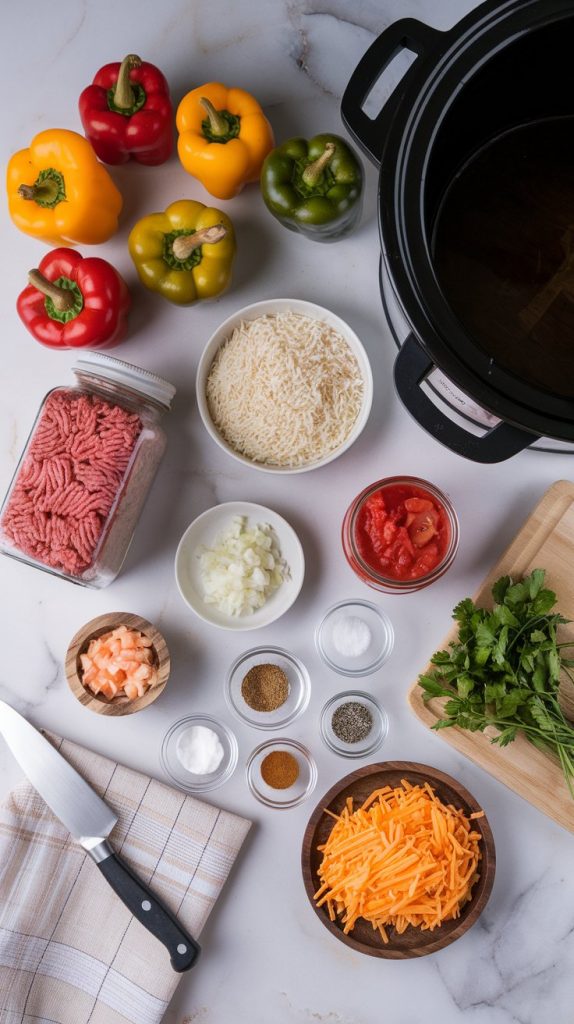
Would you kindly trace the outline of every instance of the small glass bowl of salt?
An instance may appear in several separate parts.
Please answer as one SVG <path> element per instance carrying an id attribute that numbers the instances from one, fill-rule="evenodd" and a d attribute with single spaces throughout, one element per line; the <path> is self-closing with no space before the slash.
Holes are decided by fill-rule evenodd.
<path id="1" fill-rule="evenodd" d="M 192 793 L 202 793 L 219 787 L 231 777 L 237 765 L 238 757 L 238 745 L 234 733 L 222 722 L 208 715 L 191 715 L 179 720 L 172 725 L 164 737 L 160 753 L 161 766 L 178 787 Z"/>
<path id="2" fill-rule="evenodd" d="M 373 603 L 362 599 L 352 599 L 339 602 L 328 609 L 315 631 L 315 641 L 317 649 L 324 662 L 333 670 L 342 675 L 353 677 L 369 675 L 382 666 L 390 656 L 394 643 L 394 632 L 392 624 L 384 611 Z"/>

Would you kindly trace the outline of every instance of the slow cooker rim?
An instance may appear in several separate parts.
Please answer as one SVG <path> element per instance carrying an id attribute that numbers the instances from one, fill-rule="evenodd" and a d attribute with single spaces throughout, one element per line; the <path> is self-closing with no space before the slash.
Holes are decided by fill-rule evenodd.
<path id="1" fill-rule="evenodd" d="M 385 267 L 384 257 L 381 252 L 379 264 L 379 280 L 381 299 L 388 327 L 397 350 L 400 351 L 405 338 L 401 336 L 392 316 L 384 286 L 384 279 L 387 279 L 391 288 L 393 287 Z M 430 392 L 442 403 L 445 403 L 460 420 L 469 425 L 469 431 L 473 433 L 476 428 L 485 431 L 489 428 L 470 413 L 453 404 L 442 392 L 430 378 L 425 382 Z M 545 444 L 537 444 L 530 449 L 538 452 L 565 455 L 573 455 L 574 451 L 543 446 Z M 569 443 L 569 438 L 548 438 L 562 443 Z M 535 433 L 533 433 L 534 441 L 545 440 Z M 467 395 L 470 400 L 476 402 L 475 397 Z M 441 376 L 446 378 L 447 374 L 441 370 Z"/>
<path id="2" fill-rule="evenodd" d="M 379 182 L 379 225 L 384 258 L 405 314 L 422 346 L 451 379 L 495 415 L 528 429 L 564 440 L 574 440 L 574 401 L 538 388 L 491 362 L 489 357 L 464 330 L 440 290 L 429 254 L 424 227 L 420 184 L 436 134 L 455 93 L 452 86 L 453 79 L 460 81 L 463 66 L 467 78 L 499 51 L 526 34 L 550 23 L 572 15 L 572 5 L 566 0 L 554 0 L 552 12 L 540 10 L 539 0 L 532 0 L 527 4 L 488 5 L 486 14 L 480 8 L 447 34 L 443 48 L 409 83 L 396 110 L 408 111 L 407 119 L 395 116 L 383 148 L 381 166 L 394 168 L 392 176 L 381 175 Z M 446 331 L 452 340 L 449 345 L 443 336 Z"/>

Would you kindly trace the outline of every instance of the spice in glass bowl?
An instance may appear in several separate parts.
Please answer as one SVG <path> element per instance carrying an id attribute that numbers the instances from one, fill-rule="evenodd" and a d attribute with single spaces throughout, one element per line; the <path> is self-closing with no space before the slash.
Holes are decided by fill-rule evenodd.
<path id="1" fill-rule="evenodd" d="M 338 694 L 330 698 L 323 707 L 320 717 L 320 736 L 330 751 L 338 755 L 349 758 L 362 758 L 370 755 L 381 746 L 388 733 L 388 718 L 385 711 L 370 693 L 358 690 L 354 691 L 349 690 Z"/>
<path id="2" fill-rule="evenodd" d="M 262 760 L 260 772 L 264 782 L 273 789 L 288 789 L 298 780 L 300 768 L 296 757 L 287 751 L 281 750 L 273 750 Z"/>
<path id="3" fill-rule="evenodd" d="M 349 701 L 337 707 L 332 716 L 331 725 L 334 734 L 341 742 L 353 744 L 361 742 L 366 739 L 373 727 L 373 718 L 369 709 L 363 704 L 357 701 Z"/>
<path id="4" fill-rule="evenodd" d="M 243 722 L 256 729 L 269 730 L 280 728 L 290 723 L 306 709 L 310 698 L 311 682 L 306 668 L 293 653 L 272 645 L 264 645 L 245 651 L 230 666 L 224 685 L 225 698 L 231 711 Z"/>
<path id="5" fill-rule="evenodd" d="M 206 775 L 214 773 L 219 767 L 224 757 L 224 748 L 216 731 L 204 725 L 192 725 L 183 731 L 178 737 L 176 747 L 176 757 L 186 772 L 196 775 Z"/>
<path id="6" fill-rule="evenodd" d="M 247 784 L 252 795 L 264 805 L 271 808 L 280 809 L 293 808 L 305 800 L 314 789 L 317 779 L 317 767 L 311 754 L 302 744 L 292 739 L 284 737 L 269 740 L 256 747 L 248 757 L 246 765 Z"/>
<path id="7" fill-rule="evenodd" d="M 336 620 L 333 624 L 332 639 L 333 645 L 337 653 L 346 658 L 359 658 L 367 651 L 371 644 L 372 634 L 368 624 L 360 617 L 353 615 L 345 615 Z"/>
<path id="8" fill-rule="evenodd" d="M 372 674 L 387 661 L 393 649 L 394 637 L 393 627 L 386 613 L 377 605 L 362 599 L 347 599 L 336 603 L 329 608 L 317 625 L 315 632 L 315 645 L 322 659 L 331 669 L 340 674 L 350 676 L 360 676 Z"/>
<path id="9" fill-rule="evenodd" d="M 253 665 L 243 678 L 241 686 L 241 694 L 246 704 L 253 710 L 260 712 L 273 712 L 282 706 L 286 701 L 289 695 L 289 681 L 284 671 L 277 665 L 270 663 Z"/>

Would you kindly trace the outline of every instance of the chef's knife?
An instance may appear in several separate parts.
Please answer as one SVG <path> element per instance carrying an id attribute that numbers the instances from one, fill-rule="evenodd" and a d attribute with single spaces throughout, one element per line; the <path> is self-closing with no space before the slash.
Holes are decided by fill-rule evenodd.
<path id="1" fill-rule="evenodd" d="M 32 784 L 53 812 L 70 832 L 72 836 L 90 855 L 112 888 L 132 913 L 168 950 L 173 969 L 179 973 L 190 969 L 198 958 L 200 947 L 178 922 L 175 917 L 118 856 L 106 840 L 118 820 L 116 815 L 75 770 L 39 732 L 9 705 L 0 700 L 0 730 L 14 756 Z"/>

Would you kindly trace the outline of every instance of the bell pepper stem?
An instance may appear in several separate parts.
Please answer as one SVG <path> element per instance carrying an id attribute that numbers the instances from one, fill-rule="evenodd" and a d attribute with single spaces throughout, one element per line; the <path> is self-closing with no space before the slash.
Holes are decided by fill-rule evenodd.
<path id="1" fill-rule="evenodd" d="M 323 153 L 312 163 L 307 166 L 302 174 L 302 178 L 305 185 L 312 187 L 316 184 L 324 170 L 330 162 L 335 152 L 336 148 L 335 143 L 327 143 Z"/>
<path id="2" fill-rule="evenodd" d="M 222 240 L 227 235 L 227 228 L 222 224 L 207 227 L 199 230 L 190 235 L 181 235 L 175 238 L 172 244 L 172 251 L 176 259 L 182 261 L 188 258 L 193 250 L 204 244 L 213 244 Z"/>
<path id="3" fill-rule="evenodd" d="M 113 99 L 115 106 L 121 109 L 128 109 L 134 106 L 135 100 L 134 92 L 130 82 L 130 71 L 141 66 L 141 61 L 140 57 L 134 54 L 129 54 L 122 60 L 113 94 Z"/>
<path id="4" fill-rule="evenodd" d="M 214 106 L 209 99 L 205 97 L 201 97 L 200 102 L 204 109 L 208 118 L 212 135 L 217 137 L 226 135 L 229 130 L 229 126 L 225 119 Z"/>
<path id="5" fill-rule="evenodd" d="M 47 178 L 40 184 L 32 184 L 34 185 L 21 184 L 17 190 L 20 197 L 26 200 L 41 201 L 46 204 L 50 204 L 57 198 L 59 191 L 59 186 L 57 182 L 51 178 Z"/>
<path id="6" fill-rule="evenodd" d="M 47 297 L 50 298 L 55 308 L 59 312 L 65 312 L 71 309 L 75 303 L 75 297 L 73 292 L 60 287 L 47 279 L 39 270 L 34 269 L 29 272 L 28 277 L 29 284 L 38 290 Z"/>

